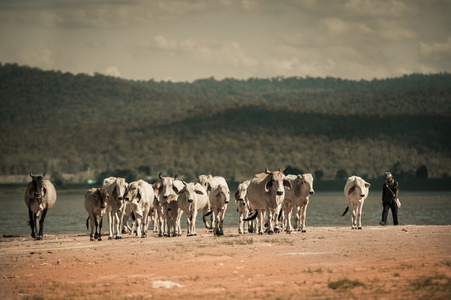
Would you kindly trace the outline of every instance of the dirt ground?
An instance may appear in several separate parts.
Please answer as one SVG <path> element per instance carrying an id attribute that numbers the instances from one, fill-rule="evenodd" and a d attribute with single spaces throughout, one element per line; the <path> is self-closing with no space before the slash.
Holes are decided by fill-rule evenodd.
<path id="1" fill-rule="evenodd" d="M 215 237 L 205 229 L 198 229 L 197 237 L 158 238 L 155 234 L 143 239 L 126 235 L 122 240 L 107 240 L 90 242 L 88 234 L 45 236 L 43 241 L 35 241 L 28 237 L 0 237 L 0 299 L 179 299 L 318 299 L 451 299 L 451 226 L 390 226 L 386 227 L 366 227 L 362 230 L 352 230 L 346 227 L 310 227 L 306 233 L 263 235 L 237 235 L 237 228 L 227 228 L 223 237 Z"/>

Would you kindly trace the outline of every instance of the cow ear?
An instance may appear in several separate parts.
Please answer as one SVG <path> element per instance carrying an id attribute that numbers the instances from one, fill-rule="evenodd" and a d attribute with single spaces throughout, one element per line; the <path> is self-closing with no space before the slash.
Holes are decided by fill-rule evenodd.
<path id="1" fill-rule="evenodd" d="M 236 191 L 234 196 L 236 201 L 238 201 L 239 191 L 238 190 Z"/>
<path id="2" fill-rule="evenodd" d="M 291 189 L 292 187 L 291 182 L 288 180 L 283 180 L 283 185 L 286 187 Z"/>
<path id="3" fill-rule="evenodd" d="M 355 185 L 351 187 L 348 192 L 348 195 L 352 194 L 355 190 L 356 186 Z"/>
<path id="4" fill-rule="evenodd" d="M 195 194 L 196 193 L 200 195 L 204 195 L 203 191 L 199 190 L 195 190 Z"/>
<path id="5" fill-rule="evenodd" d="M 141 198 L 142 198 L 141 194 L 140 189 L 138 189 L 136 198 L 138 198 L 138 201 L 136 202 L 140 202 Z"/>
<path id="6" fill-rule="evenodd" d="M 29 198 L 33 198 L 34 193 L 34 189 L 32 184 L 29 185 L 28 194 Z"/>
<path id="7" fill-rule="evenodd" d="M 371 184 L 366 182 L 365 183 L 365 187 L 368 188 L 372 185 Z"/>

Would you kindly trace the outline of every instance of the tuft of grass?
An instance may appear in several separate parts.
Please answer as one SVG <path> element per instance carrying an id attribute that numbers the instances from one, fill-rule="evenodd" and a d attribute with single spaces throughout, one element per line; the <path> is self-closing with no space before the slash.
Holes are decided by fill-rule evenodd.
<path id="1" fill-rule="evenodd" d="M 451 278 L 445 275 L 441 274 L 438 274 L 434 276 L 422 277 L 418 279 L 410 281 L 410 286 L 415 290 L 423 290 L 432 289 L 435 291 L 451 291 Z"/>
<path id="2" fill-rule="evenodd" d="M 272 239 L 267 239 L 263 240 L 263 242 L 272 244 L 277 245 L 294 245 L 294 241 L 287 238 L 274 238 Z"/>
<path id="3" fill-rule="evenodd" d="M 235 238 L 237 239 L 232 239 L 222 240 L 221 239 L 220 244 L 233 246 L 236 245 L 252 245 L 253 243 L 254 242 L 252 238 Z"/>
<path id="4" fill-rule="evenodd" d="M 357 280 L 342 279 L 337 281 L 332 281 L 328 283 L 328 287 L 335 290 L 338 289 L 342 290 L 346 290 L 361 286 L 365 286 L 364 284 Z"/>
<path id="5" fill-rule="evenodd" d="M 321 274 L 323 273 L 323 269 L 321 268 L 315 269 L 317 270 L 312 270 L 309 268 L 306 269 L 305 270 L 304 268 L 303 273 L 310 273 L 308 274 L 317 273 Z"/>

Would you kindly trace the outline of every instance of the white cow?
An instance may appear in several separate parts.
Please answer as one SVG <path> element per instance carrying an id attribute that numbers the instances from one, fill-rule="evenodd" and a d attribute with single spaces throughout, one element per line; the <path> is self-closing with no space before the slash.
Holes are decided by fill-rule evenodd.
<path id="1" fill-rule="evenodd" d="M 154 195 L 154 190 L 150 184 L 143 180 L 139 180 L 133 182 L 129 184 L 127 193 L 124 195 L 125 199 L 130 206 L 135 217 L 137 225 L 137 236 L 143 238 L 147 237 L 148 219 L 149 211 L 153 209 Z"/>
<path id="2" fill-rule="evenodd" d="M 187 183 L 183 182 L 184 186 L 178 193 L 178 197 L 177 201 L 180 208 L 185 214 L 187 221 L 187 236 L 196 236 L 196 219 L 199 211 L 205 209 L 208 205 L 208 196 L 206 191 L 201 184 L 197 183 Z"/>
<path id="3" fill-rule="evenodd" d="M 277 215 L 281 208 L 281 206 L 285 197 L 285 191 L 284 186 L 291 188 L 291 183 L 283 178 L 286 171 L 274 171 L 272 172 L 265 168 L 265 173 L 261 173 L 254 175 L 248 187 L 248 198 L 251 205 L 254 206 L 258 214 L 259 230 L 259 234 L 263 234 L 264 230 L 264 223 L 265 213 L 267 214 L 268 228 L 268 233 L 270 234 L 274 233 L 275 227 L 278 231 L 278 220 Z"/>
<path id="4" fill-rule="evenodd" d="M 218 236 L 224 235 L 223 229 L 223 225 L 224 219 L 228 204 L 230 200 L 230 191 L 228 187 L 227 183 L 224 178 L 220 177 L 217 178 L 213 177 L 209 182 L 209 201 L 212 212 L 213 218 L 212 226 L 214 234 Z"/>
<path id="5" fill-rule="evenodd" d="M 222 183 L 226 185 L 227 185 L 227 183 L 224 177 L 218 176 L 213 176 L 211 174 L 207 175 L 199 175 L 197 179 L 198 179 L 198 181 L 207 191 L 208 197 L 210 194 L 211 188 L 216 186 L 217 184 Z M 210 205 L 210 201 L 208 205 L 207 213 L 203 215 L 203 220 L 204 224 L 207 229 L 213 230 L 214 216 L 212 212 Z M 207 218 L 208 214 L 210 217 L 211 224 L 208 223 Z"/>
<path id="6" fill-rule="evenodd" d="M 102 188 L 105 189 L 110 196 L 110 200 L 107 205 L 107 210 L 109 226 L 109 239 L 113 239 L 114 231 L 114 225 L 116 225 L 116 239 L 122 239 L 122 213 L 125 208 L 125 203 L 123 198 L 125 193 L 126 193 L 128 184 L 126 183 L 124 178 L 108 177 L 103 180 Z"/>
<path id="7" fill-rule="evenodd" d="M 285 224 L 286 222 L 286 231 L 291 232 L 293 229 L 291 223 L 291 217 L 292 211 L 295 215 L 295 220 L 294 228 L 299 231 L 306 232 L 305 227 L 306 210 L 309 203 L 309 197 L 314 194 L 313 183 L 313 176 L 309 173 L 304 174 L 294 175 L 288 175 L 284 178 L 290 181 L 292 188 L 290 189 L 287 188 L 284 203 L 284 213 L 286 217 Z"/>
<path id="8" fill-rule="evenodd" d="M 247 191 L 250 181 L 251 180 L 246 180 L 239 184 L 239 185 L 236 192 L 235 193 L 235 202 L 237 205 L 237 211 L 239 215 L 239 225 L 238 229 L 240 235 L 245 233 L 245 223 L 244 219 L 248 217 L 250 210 L 249 202 L 247 198 Z M 248 226 L 248 230 L 250 230 L 249 226 L 250 225 L 246 222 Z"/>
<path id="9" fill-rule="evenodd" d="M 89 219 L 91 223 L 91 227 L 90 240 L 93 241 L 98 238 L 98 242 L 102 240 L 101 236 L 102 232 L 101 231 L 102 229 L 103 219 L 106 212 L 106 207 L 110 197 L 105 189 L 92 188 L 87 191 L 85 195 L 84 207 L 87 211 L 89 216 L 86 222 L 87 229 L 89 229 Z M 100 216 L 98 221 L 97 216 Z"/>
<path id="10" fill-rule="evenodd" d="M 173 177 L 162 177 L 160 172 L 159 177 L 162 181 L 162 185 L 160 188 L 160 195 L 159 200 L 165 214 L 164 219 L 166 224 L 168 218 L 167 214 L 168 210 L 168 197 L 171 195 L 177 195 L 179 191 L 183 189 L 184 185 L 182 181 L 177 180 L 177 174 Z M 177 219 L 177 226 L 180 227 L 180 220 L 183 212 L 184 211 L 180 210 Z M 170 233 L 168 232 L 167 236 L 170 236 Z M 166 226 L 166 229 L 169 230 L 168 226 Z"/>
<path id="11" fill-rule="evenodd" d="M 360 177 L 356 176 L 350 176 L 347 180 L 344 190 L 344 194 L 348 201 L 348 206 L 342 216 L 346 214 L 349 209 L 351 210 L 351 216 L 352 224 L 351 229 L 362 229 L 361 224 L 361 218 L 364 201 L 368 197 L 370 184 Z M 357 217 L 358 219 L 358 225 L 357 222 Z"/>

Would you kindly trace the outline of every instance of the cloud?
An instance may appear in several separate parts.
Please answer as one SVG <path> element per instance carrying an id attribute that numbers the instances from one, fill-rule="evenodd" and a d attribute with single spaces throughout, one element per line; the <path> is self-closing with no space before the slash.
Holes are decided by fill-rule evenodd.
<path id="1" fill-rule="evenodd" d="M 170 40 L 165 37 L 162 35 L 158 35 L 154 37 L 154 41 L 156 45 L 156 47 L 161 49 L 168 50 L 173 50 L 178 48 L 178 45 L 176 41 L 174 40 Z"/>
<path id="2" fill-rule="evenodd" d="M 121 72 L 120 72 L 118 67 L 114 66 L 110 66 L 106 68 L 103 73 L 104 74 L 108 76 L 117 77 L 121 77 Z"/>
<path id="3" fill-rule="evenodd" d="M 449 36 L 447 40 L 448 41 L 443 42 L 427 43 L 420 42 L 420 51 L 422 55 L 426 56 L 430 56 L 437 55 L 442 56 L 444 55 L 449 57 L 451 54 L 451 36 Z"/>

